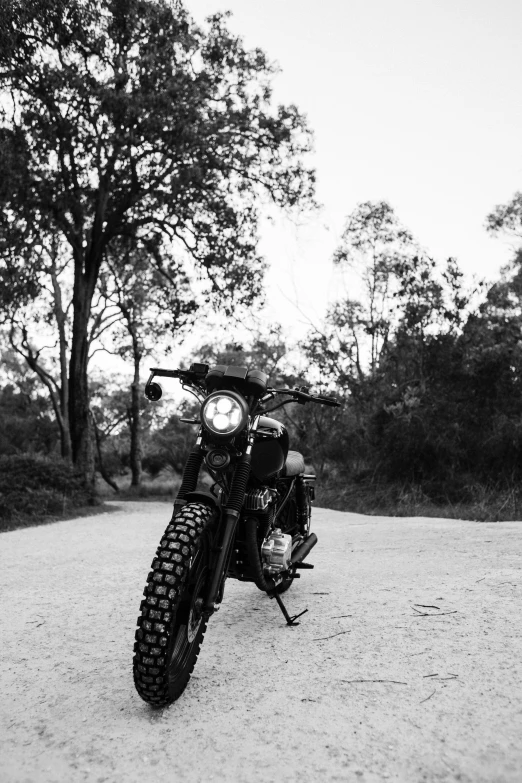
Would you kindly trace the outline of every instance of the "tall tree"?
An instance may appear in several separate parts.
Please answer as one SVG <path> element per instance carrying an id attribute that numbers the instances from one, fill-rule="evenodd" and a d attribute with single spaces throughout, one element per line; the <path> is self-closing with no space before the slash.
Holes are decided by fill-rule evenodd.
<path id="1" fill-rule="evenodd" d="M 347 300 L 346 323 L 363 327 L 368 339 L 370 369 L 373 374 L 377 368 L 380 354 L 387 341 L 392 315 L 394 286 L 400 266 L 408 264 L 417 251 L 413 237 L 397 218 L 392 207 L 385 201 L 359 203 L 354 211 L 348 216 L 339 246 L 334 255 L 335 263 L 349 268 L 358 274 L 362 283 L 361 306 L 354 306 L 353 297 Z M 356 362 L 362 362 L 360 346 L 356 346 Z"/>
<path id="2" fill-rule="evenodd" d="M 162 337 L 178 343 L 181 329 L 192 324 L 198 313 L 198 303 L 182 264 L 165 256 L 160 247 L 150 242 L 142 243 L 124 239 L 107 251 L 105 270 L 101 278 L 101 287 L 106 301 L 122 316 L 112 336 L 117 352 L 124 358 L 130 357 L 133 364 L 133 378 L 130 391 L 130 403 L 127 409 L 130 434 L 130 449 L 131 485 L 136 486 L 140 485 L 142 465 L 141 409 L 142 405 L 141 372 L 141 362 L 145 353 L 150 353 Z"/>
<path id="3" fill-rule="evenodd" d="M 313 202 L 314 173 L 302 162 L 311 145 L 307 124 L 294 106 L 272 108 L 270 83 L 275 71 L 261 50 L 246 51 L 240 39 L 228 32 L 224 15 L 213 15 L 204 30 L 193 25 L 182 5 L 174 6 L 163 0 L 1 0 L 0 73 L 2 92 L 0 188 L 0 241 L 22 271 L 31 264 L 38 238 L 58 235 L 65 244 L 72 277 L 72 319 L 68 381 L 68 402 L 73 460 L 92 480 L 94 463 L 90 428 L 88 380 L 89 332 L 92 306 L 106 252 L 121 237 L 140 237 L 182 251 L 198 269 L 204 292 L 249 302 L 260 293 L 264 265 L 257 251 L 257 226 L 260 194 L 282 206 L 302 206 Z"/>

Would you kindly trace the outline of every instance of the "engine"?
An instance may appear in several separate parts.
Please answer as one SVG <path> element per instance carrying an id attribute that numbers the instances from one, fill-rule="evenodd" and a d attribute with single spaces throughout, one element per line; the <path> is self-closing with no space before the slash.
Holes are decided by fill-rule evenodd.
<path id="1" fill-rule="evenodd" d="M 264 574 L 271 575 L 277 574 L 288 569 L 291 563 L 292 547 L 292 536 L 287 534 L 283 534 L 280 529 L 275 529 L 264 541 L 261 547 L 261 552 Z"/>

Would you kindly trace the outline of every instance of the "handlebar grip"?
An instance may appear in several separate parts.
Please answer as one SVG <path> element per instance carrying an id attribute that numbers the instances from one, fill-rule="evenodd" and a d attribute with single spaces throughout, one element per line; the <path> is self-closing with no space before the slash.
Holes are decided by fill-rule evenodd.
<path id="1" fill-rule="evenodd" d="M 341 407 L 341 403 L 334 399 L 335 398 L 321 397 L 317 397 L 313 399 L 318 403 L 333 407 Z"/>
<path id="2" fill-rule="evenodd" d="M 168 377 L 175 378 L 179 377 L 180 370 L 166 370 L 159 368 L 150 368 L 151 374 L 152 372 L 155 376 L 164 377 Z"/>

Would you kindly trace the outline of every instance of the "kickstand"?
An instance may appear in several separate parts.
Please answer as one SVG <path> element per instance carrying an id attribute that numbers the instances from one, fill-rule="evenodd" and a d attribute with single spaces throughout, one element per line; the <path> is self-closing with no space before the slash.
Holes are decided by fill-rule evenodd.
<path id="1" fill-rule="evenodd" d="M 299 625 L 300 623 L 294 621 L 301 616 L 308 611 L 308 609 L 303 610 L 301 613 L 297 614 L 292 617 L 290 617 L 284 604 L 281 598 L 277 592 L 272 592 L 268 593 L 269 599 L 275 598 L 285 618 L 287 625 L 291 626 L 295 625 Z"/>

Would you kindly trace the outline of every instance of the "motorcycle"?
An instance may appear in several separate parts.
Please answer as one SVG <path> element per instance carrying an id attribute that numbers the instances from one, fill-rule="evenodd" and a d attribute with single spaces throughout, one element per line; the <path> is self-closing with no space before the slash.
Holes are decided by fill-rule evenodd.
<path id="1" fill-rule="evenodd" d="M 200 425 L 197 438 L 185 465 L 171 520 L 158 546 L 147 581 L 135 638 L 133 669 L 135 686 L 140 697 L 152 706 L 163 707 L 178 699 L 186 687 L 196 662 L 209 619 L 222 602 L 226 577 L 253 583 L 278 603 L 288 625 L 298 625 L 297 619 L 308 610 L 289 616 L 281 596 L 300 575 L 298 570 L 314 568 L 305 559 L 317 542 L 317 536 L 310 532 L 311 513 L 315 476 L 306 472 L 302 454 L 289 450 L 289 438 L 286 426 L 267 415 L 289 403 L 317 403 L 333 406 L 340 405 L 334 398 L 311 395 L 307 389 L 269 388 L 267 375 L 261 371 L 235 366 L 192 364 L 189 370 L 152 368 L 144 391 L 148 399 L 155 402 L 162 397 L 162 389 L 154 377 L 179 378 L 183 388 L 196 396 L 200 404 L 200 419 L 180 419 L 185 422 Z M 209 492 L 197 489 L 199 474 L 203 463 L 213 482 Z"/>

